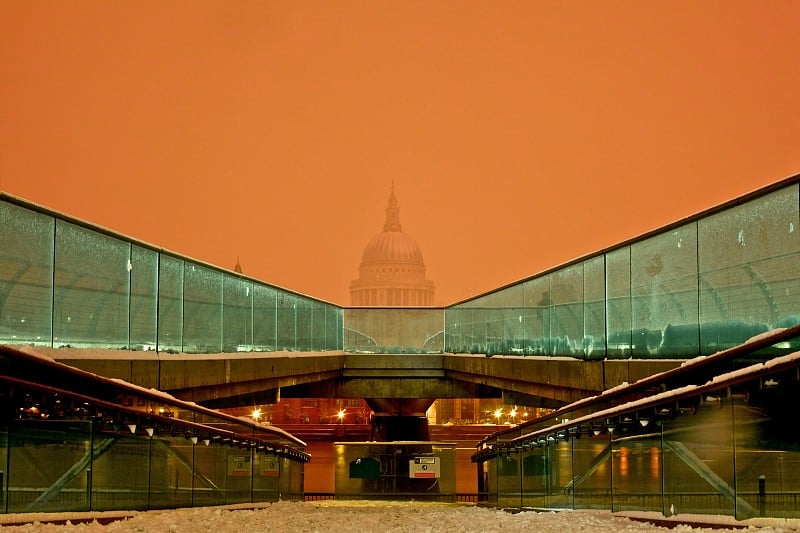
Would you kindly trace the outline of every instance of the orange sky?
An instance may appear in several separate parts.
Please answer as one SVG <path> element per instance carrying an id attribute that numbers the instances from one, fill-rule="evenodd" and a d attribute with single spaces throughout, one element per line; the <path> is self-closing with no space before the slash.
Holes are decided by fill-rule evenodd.
<path id="1" fill-rule="evenodd" d="M 363 247 L 382 227 L 386 202 L 394 179 L 403 229 L 420 243 L 439 304 L 452 303 L 650 230 L 800 171 L 800 3 L 796 1 L 418 1 L 329 1 L 0 0 L 0 187 L 7 192 L 204 261 L 232 269 L 238 256 L 247 275 L 341 304 L 349 304 L 348 283 L 356 277 Z"/>

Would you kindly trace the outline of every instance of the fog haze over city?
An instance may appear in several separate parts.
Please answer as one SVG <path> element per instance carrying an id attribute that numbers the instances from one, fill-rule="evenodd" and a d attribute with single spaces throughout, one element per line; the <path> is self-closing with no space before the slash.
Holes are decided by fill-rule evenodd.
<path id="1" fill-rule="evenodd" d="M 180 253 L 232 270 L 238 257 L 247 275 L 346 306 L 365 243 L 381 228 L 389 188 L 394 181 L 405 230 L 423 249 L 429 278 L 437 284 L 436 304 L 449 304 L 624 240 L 796 173 L 800 167 L 800 56 L 800 9 L 796 2 L 648 3 L 587 4 L 419 2 L 366 4 L 348 1 L 324 4 L 167 1 L 145 7 L 135 1 L 60 3 L 35 1 L 1 3 L 0 9 L 0 187 L 3 191 Z"/>

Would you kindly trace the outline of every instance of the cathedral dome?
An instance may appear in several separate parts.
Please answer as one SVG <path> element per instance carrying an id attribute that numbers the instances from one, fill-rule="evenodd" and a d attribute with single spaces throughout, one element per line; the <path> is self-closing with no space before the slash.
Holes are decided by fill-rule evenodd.
<path id="1" fill-rule="evenodd" d="M 432 282 L 426 279 L 426 270 L 421 249 L 415 240 L 403 231 L 399 219 L 399 209 L 393 186 L 386 211 L 386 220 L 382 232 L 372 237 L 365 247 L 359 269 L 359 278 L 350 284 L 352 305 L 383 305 L 396 306 L 419 305 L 432 305 L 434 287 Z"/>
<path id="2" fill-rule="evenodd" d="M 422 252 L 419 246 L 413 238 L 407 234 L 399 230 L 397 231 L 384 231 L 374 236 L 368 243 L 364 250 L 362 258 L 362 264 L 373 263 L 412 263 L 424 266 Z"/>

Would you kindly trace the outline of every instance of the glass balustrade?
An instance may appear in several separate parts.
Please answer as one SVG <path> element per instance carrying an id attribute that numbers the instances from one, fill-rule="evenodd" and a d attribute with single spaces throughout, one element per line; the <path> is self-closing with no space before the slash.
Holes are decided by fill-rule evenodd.
<path id="1" fill-rule="evenodd" d="M 4 195 L 0 207 L 0 342 L 60 347 L 109 348 L 191 353 L 346 350 L 356 352 L 407 353 L 464 353 L 577 357 L 587 359 L 618 358 L 685 358 L 717 352 L 768 330 L 800 323 L 800 240 L 799 189 L 797 179 L 780 188 L 768 191 L 519 282 L 445 308 L 343 308 L 147 246 Z"/>
<path id="2" fill-rule="evenodd" d="M 209 353 L 342 350 L 343 346 L 343 321 L 340 307 L 282 289 L 184 257 L 178 256 L 3 195 L 0 202 L 0 344 L 30 344 L 56 347 L 151 350 L 167 353 Z"/>

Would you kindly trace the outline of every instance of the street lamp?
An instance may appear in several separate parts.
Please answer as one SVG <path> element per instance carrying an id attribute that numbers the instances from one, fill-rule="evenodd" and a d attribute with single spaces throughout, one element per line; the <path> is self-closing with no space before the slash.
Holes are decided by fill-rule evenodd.
<path id="1" fill-rule="evenodd" d="M 346 414 L 345 409 L 342 409 L 338 411 L 337 416 L 338 419 L 340 424 L 343 423 L 343 420 Z"/>

